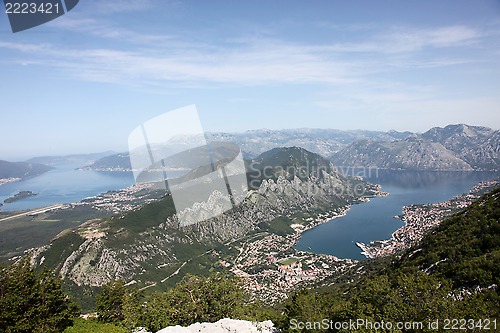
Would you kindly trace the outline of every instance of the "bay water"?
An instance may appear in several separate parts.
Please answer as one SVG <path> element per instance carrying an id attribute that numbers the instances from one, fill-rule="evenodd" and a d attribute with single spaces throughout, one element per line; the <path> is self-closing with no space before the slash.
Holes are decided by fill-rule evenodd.
<path id="1" fill-rule="evenodd" d="M 404 205 L 434 203 L 448 200 L 457 195 L 467 192 L 480 181 L 491 180 L 499 177 L 499 173 L 489 172 L 441 172 L 419 171 L 372 170 L 365 179 L 370 182 L 382 185 L 382 191 L 389 192 L 389 196 L 371 198 L 369 202 L 352 205 L 346 216 L 329 221 L 305 232 L 301 236 L 295 247 L 295 249 L 324 254 L 330 254 L 340 258 L 347 258 L 361 260 L 366 259 L 355 244 L 357 242 L 369 243 L 371 241 L 389 239 L 394 231 L 403 226 L 403 221 L 394 217 L 402 214 L 402 209 Z"/>
<path id="2" fill-rule="evenodd" d="M 9 204 L 5 203 L 0 209 L 0 211 L 12 211 L 38 208 L 55 204 L 79 202 L 83 199 L 113 190 L 118 190 L 133 185 L 134 179 L 131 172 L 108 171 L 105 172 L 82 169 L 78 169 L 82 165 L 74 164 L 66 164 L 62 165 L 58 165 L 55 169 L 38 176 L 15 182 L 0 185 L 0 203 L 12 196 L 21 191 L 31 191 L 37 195 L 15 201 Z"/>

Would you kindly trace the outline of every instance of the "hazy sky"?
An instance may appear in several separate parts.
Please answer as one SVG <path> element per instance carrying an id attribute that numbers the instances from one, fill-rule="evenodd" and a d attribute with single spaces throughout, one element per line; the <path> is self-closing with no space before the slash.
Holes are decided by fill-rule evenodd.
<path id="1" fill-rule="evenodd" d="M 18 160 L 34 156 L 126 149 L 128 135 L 139 124 L 167 111 L 196 103 L 205 130 L 234 132 L 262 128 L 276 129 L 306 127 L 317 128 L 424 131 L 432 127 L 456 123 L 467 123 L 500 129 L 500 0 L 343 1 L 237 0 L 220 1 L 116 0 L 81 0 L 79 5 L 66 15 L 39 27 L 13 34 L 5 13 L 0 12 L 0 159 Z"/>

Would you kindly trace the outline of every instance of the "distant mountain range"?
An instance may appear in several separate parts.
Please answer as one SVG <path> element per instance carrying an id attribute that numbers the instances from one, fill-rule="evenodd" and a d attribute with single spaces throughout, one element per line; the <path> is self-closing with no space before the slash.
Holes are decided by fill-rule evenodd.
<path id="1" fill-rule="evenodd" d="M 404 138 L 411 134 L 410 132 L 401 132 L 391 131 L 387 132 L 360 130 L 353 130 L 345 131 L 333 129 L 310 129 L 305 128 L 301 129 L 271 130 L 266 129 L 247 131 L 243 133 L 207 133 L 207 141 L 227 141 L 235 143 L 240 146 L 246 157 L 254 157 L 266 151 L 280 147 L 299 147 L 326 157 L 340 150 L 356 140 L 364 139 L 368 139 L 380 141 L 391 141 Z"/>
<path id="2" fill-rule="evenodd" d="M 0 160 L 0 179 L 17 178 L 23 179 L 31 177 L 37 176 L 46 172 L 53 169 L 52 167 L 43 164 L 24 162 L 11 162 Z"/>
<path id="3" fill-rule="evenodd" d="M 88 165 L 94 163 L 95 161 L 108 156 L 116 154 L 115 152 L 111 151 L 105 151 L 105 152 L 85 154 L 74 154 L 62 156 L 44 156 L 32 158 L 25 162 L 43 164 L 51 166 L 56 166 L 66 164 L 84 165 Z"/>
<path id="4" fill-rule="evenodd" d="M 472 166 L 455 155 L 440 143 L 426 141 L 414 134 L 403 140 L 390 142 L 366 140 L 359 140 L 353 143 L 338 153 L 332 155 L 331 158 L 334 162 L 340 165 L 352 167 L 376 167 L 388 169 L 441 170 L 473 170 Z"/>
<path id="5" fill-rule="evenodd" d="M 97 170 L 131 170 L 130 154 L 126 153 L 118 153 L 120 154 L 115 154 L 103 157 L 97 160 L 93 163 L 88 166 L 90 169 Z"/>
<path id="6" fill-rule="evenodd" d="M 440 143 L 450 151 L 469 164 L 475 169 L 498 169 L 500 164 L 500 131 L 491 129 L 486 127 L 470 126 L 461 124 L 459 125 L 450 125 L 443 128 L 436 127 L 422 134 L 422 138 L 433 142 Z"/>
<path id="7" fill-rule="evenodd" d="M 223 141 L 238 144 L 247 159 L 252 158 L 266 151 L 280 147 L 299 147 L 326 157 L 337 165 L 349 167 L 376 167 L 390 169 L 425 170 L 500 170 L 500 131 L 484 127 L 460 124 L 433 128 L 422 134 L 417 133 L 392 131 L 386 132 L 356 130 L 358 131 L 345 131 L 329 129 L 254 130 L 241 133 L 207 133 L 206 137 L 209 142 Z M 96 170 L 131 170 L 128 152 L 105 157 L 92 164 L 90 168 Z"/>
<path id="8" fill-rule="evenodd" d="M 207 142 L 230 142 L 239 145 L 244 157 L 248 160 L 274 148 L 285 147 L 299 147 L 318 154 L 342 167 L 375 167 L 387 169 L 460 171 L 473 170 L 500 170 L 500 131 L 484 127 L 460 124 L 443 127 L 435 127 L 422 134 L 418 133 L 390 131 L 386 132 L 361 130 L 347 131 L 328 129 L 253 130 L 242 133 L 206 133 Z M 0 178 L 20 177 L 28 172 L 30 176 L 38 174 L 44 168 L 36 165 L 56 166 L 70 163 L 94 170 L 103 171 L 131 171 L 130 157 L 128 153 L 116 153 L 109 151 L 103 153 L 37 157 L 14 165 L 4 161 L 0 166 Z M 29 169 L 31 164 L 34 170 Z"/>
<path id="9" fill-rule="evenodd" d="M 356 131 L 344 131 L 332 129 L 305 129 L 271 130 L 263 129 L 261 130 L 253 130 L 242 133 L 216 133 L 210 132 L 206 133 L 206 138 L 208 142 L 231 142 L 239 145 L 245 158 L 250 159 L 274 148 L 287 147 L 299 147 L 326 157 L 338 151 L 357 139 L 369 138 L 379 140 L 394 140 L 412 134 L 408 132 L 403 133 L 393 131 L 389 132 L 365 131 L 360 130 Z M 128 153 L 124 152 L 119 154 L 108 156 L 96 161 L 89 168 L 95 170 L 131 170 L 130 158 Z"/>
<path id="10" fill-rule="evenodd" d="M 392 169 L 439 170 L 498 170 L 500 166 L 500 131 L 484 127 L 472 126 L 462 124 L 458 125 L 449 125 L 443 128 L 435 127 L 422 134 L 411 134 L 403 140 L 387 141 L 364 139 L 355 141 L 337 153 L 330 155 L 331 160 L 340 165 L 353 167 L 362 166 L 373 166 Z"/>

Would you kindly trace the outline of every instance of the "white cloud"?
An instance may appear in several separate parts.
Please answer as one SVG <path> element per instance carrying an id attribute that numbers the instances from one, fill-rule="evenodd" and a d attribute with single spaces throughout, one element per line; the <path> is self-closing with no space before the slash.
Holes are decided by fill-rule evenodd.
<path id="1" fill-rule="evenodd" d="M 19 51 L 23 53 L 34 53 L 43 52 L 41 53 L 49 52 L 51 47 L 49 44 L 27 43 L 5 42 L 1 42 L 0 40 L 0 48 L 8 49 L 10 50 Z"/>
<path id="2" fill-rule="evenodd" d="M 77 18 L 65 16 L 57 20 L 52 23 L 52 27 L 59 29 L 64 29 L 76 33 L 88 34 L 100 38 L 111 39 L 130 44 L 149 44 L 153 45 L 173 40 L 175 37 L 166 35 L 144 34 L 138 33 L 121 27 L 117 27 L 95 18 Z"/>
<path id="3" fill-rule="evenodd" d="M 475 42 L 482 37 L 482 34 L 476 29 L 464 26 L 451 26 L 434 29 L 410 30 L 403 29 L 390 33 L 385 37 L 386 41 L 385 46 L 388 46 L 391 52 L 407 52 L 418 51 L 428 47 L 435 48 L 446 47 L 463 46 Z"/>
<path id="4" fill-rule="evenodd" d="M 366 53 L 394 54 L 401 53 L 411 53 L 423 50 L 427 48 L 438 48 L 466 46 L 479 41 L 485 35 L 478 30 L 471 27 L 463 26 L 448 26 L 432 29 L 415 29 L 404 27 L 396 27 L 390 28 L 384 31 L 379 31 L 371 38 L 355 43 L 337 43 L 329 46 L 330 51 L 341 52 Z"/>
<path id="5" fill-rule="evenodd" d="M 71 31 L 89 34 L 100 39 L 104 46 L 107 39 L 117 40 L 121 49 L 108 47 L 78 49 L 56 45 L 0 42 L 0 47 L 22 52 L 26 63 L 46 57 L 48 66 L 58 67 L 83 80 L 127 84 L 133 83 L 154 85 L 165 84 L 188 85 L 214 83 L 248 85 L 258 85 L 280 83 L 322 83 L 338 85 L 358 84 L 374 73 L 384 73 L 407 69 L 433 68 L 458 65 L 478 60 L 464 57 L 458 58 L 438 56 L 430 52 L 421 57 L 420 51 L 430 48 L 463 47 L 480 42 L 482 34 L 476 29 L 464 26 L 448 26 L 432 29 L 393 28 L 386 32 L 368 36 L 361 43 L 323 43 L 309 44 L 271 39 L 242 38 L 217 42 L 204 39 L 185 41 L 181 36 L 149 35 L 111 26 L 96 19 L 62 19 L 56 24 Z M 140 44 L 140 47 L 127 47 L 129 43 Z M 147 5 L 151 1 L 144 1 L 141 6 Z M 11 62 L 19 60 L 12 57 Z"/>
<path id="6" fill-rule="evenodd" d="M 337 83 L 346 83 L 353 80 L 346 71 L 347 64 L 329 60 L 319 54 L 315 54 L 299 45 L 275 44 L 271 45 L 264 41 L 263 45 L 249 45 L 239 49 L 197 46 L 191 45 L 181 49 L 177 47 L 175 52 L 168 52 L 169 46 L 165 45 L 158 49 L 144 49 L 139 52 L 123 51 L 111 49 L 62 49 L 33 44 L 0 43 L 0 47 L 14 49 L 27 54 L 36 49 L 38 54 L 50 58 L 45 65 L 61 67 L 86 80 L 127 82 L 128 80 L 157 81 L 194 82 L 198 81 L 209 82 L 249 84 L 265 84 L 277 82 L 290 83 L 322 82 Z"/>
<path id="7" fill-rule="evenodd" d="M 434 46 L 446 46 L 463 45 L 463 43 L 468 43 L 476 40 L 483 35 L 476 29 L 464 26 L 451 26 L 429 31 L 423 34 L 429 39 L 428 44 Z"/>

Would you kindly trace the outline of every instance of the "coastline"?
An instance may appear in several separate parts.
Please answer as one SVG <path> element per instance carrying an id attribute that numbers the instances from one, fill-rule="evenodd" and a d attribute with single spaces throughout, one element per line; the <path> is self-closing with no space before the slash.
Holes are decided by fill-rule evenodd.
<path id="1" fill-rule="evenodd" d="M 304 220 L 310 222 L 306 225 L 298 224 L 292 224 L 291 226 L 294 230 L 297 237 L 296 241 L 293 246 L 295 246 L 298 240 L 303 233 L 320 225 L 328 222 L 338 218 L 346 216 L 348 212 L 351 208 L 353 204 L 360 204 L 365 203 L 370 201 L 370 198 L 377 197 L 382 197 L 390 195 L 388 192 L 381 191 L 381 184 L 370 184 L 374 187 L 370 188 L 373 192 L 371 195 L 358 198 L 356 202 L 350 203 L 332 210 L 329 210 L 323 213 L 318 214 L 316 218 L 310 217 Z"/>
<path id="2" fill-rule="evenodd" d="M 446 201 L 431 204 L 413 205 L 403 206 L 401 218 L 405 225 L 393 232 L 390 239 L 373 241 L 367 244 L 360 242 L 355 244 L 361 249 L 361 253 L 368 259 L 387 256 L 401 252 L 420 242 L 427 233 L 432 229 L 436 227 L 443 221 L 459 211 L 467 207 L 483 194 L 496 187 L 500 186 L 500 180 L 490 180 L 481 182 L 474 186 L 468 193 L 464 193 L 454 197 Z"/>
<path id="3" fill-rule="evenodd" d="M 18 177 L 16 178 L 12 177 L 10 178 L 0 178 L 0 186 L 4 184 L 6 184 L 19 181 L 23 179 Z"/>
<path id="4" fill-rule="evenodd" d="M 20 191 L 13 196 L 12 196 L 4 200 L 4 203 L 7 204 L 20 200 L 30 197 L 38 195 L 38 193 L 35 193 L 31 191 Z"/>
<path id="5" fill-rule="evenodd" d="M 333 210 L 319 214 L 315 217 L 308 217 L 309 223 L 305 224 L 292 224 L 293 233 L 285 235 L 278 235 L 271 232 L 266 232 L 255 239 L 248 241 L 242 240 L 232 245 L 239 251 L 235 257 L 225 257 L 219 256 L 219 264 L 227 268 L 235 275 L 247 281 L 243 287 L 255 297 L 270 304 L 287 298 L 288 293 L 301 287 L 321 281 L 328 277 L 338 274 L 340 275 L 358 262 L 350 259 L 340 259 L 332 255 L 316 253 L 295 249 L 295 245 L 303 232 L 339 217 L 344 216 L 352 205 L 348 204 Z"/>
<path id="6" fill-rule="evenodd" d="M 234 257 L 219 256 L 219 264 L 229 269 L 232 273 L 246 281 L 245 289 L 254 296 L 271 304 L 279 300 L 286 298 L 288 293 L 299 288 L 318 283 L 332 277 L 342 277 L 348 270 L 357 265 L 359 261 L 347 258 L 341 259 L 331 254 L 320 254 L 309 251 L 299 250 L 294 247 L 304 232 L 322 224 L 347 215 L 353 204 L 361 204 L 370 200 L 368 198 L 389 195 L 387 193 L 380 191 L 380 184 L 371 184 L 370 188 L 371 192 L 369 196 L 360 198 L 354 202 L 319 213 L 311 214 L 304 218 L 300 218 L 303 223 L 292 223 L 290 226 L 294 231 L 285 235 L 279 235 L 269 232 L 259 235 L 258 239 L 242 240 L 232 244 L 239 253 Z"/>

